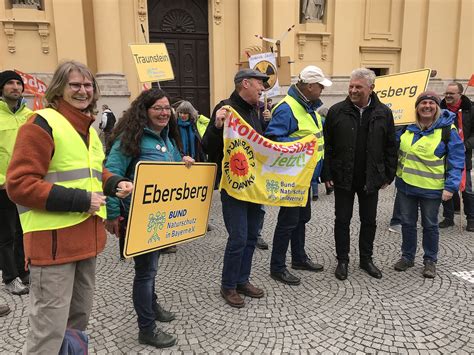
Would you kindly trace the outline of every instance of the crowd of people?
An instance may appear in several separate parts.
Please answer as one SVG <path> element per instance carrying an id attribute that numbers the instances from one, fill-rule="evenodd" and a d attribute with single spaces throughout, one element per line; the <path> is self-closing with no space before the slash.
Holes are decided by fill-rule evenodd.
<path id="1" fill-rule="evenodd" d="M 104 105 L 100 127 L 105 133 L 105 148 L 93 126 L 100 93 L 95 77 L 85 65 L 69 60 L 59 65 L 46 92 L 47 108 L 31 112 L 22 96 L 24 86 L 21 78 L 15 71 L 0 72 L 0 218 L 4 227 L 0 232 L 0 266 L 6 291 L 15 295 L 30 293 L 29 328 L 24 347 L 25 354 L 57 353 L 68 337 L 67 328 L 83 332 L 87 327 L 91 311 L 95 284 L 96 256 L 104 249 L 107 231 L 119 237 L 122 254 L 136 163 L 142 160 L 183 162 L 190 170 L 195 162 L 211 161 L 217 164 L 216 188 L 220 180 L 223 155 L 223 128 L 231 107 L 258 133 L 278 142 L 290 142 L 313 134 L 317 141 L 317 162 L 306 205 L 302 207 L 281 207 L 274 232 L 269 269 L 271 279 L 296 287 L 302 280 L 287 269 L 286 256 L 291 244 L 291 269 L 319 272 L 325 268 L 309 256 L 305 250 L 306 225 L 311 219 L 311 201 L 316 201 L 318 182 L 324 183 L 328 194 L 334 192 L 335 208 L 334 236 L 337 265 L 333 274 L 340 281 L 348 279 L 351 222 L 356 194 L 358 199 L 360 224 L 359 239 L 359 267 L 372 277 L 380 280 L 382 273 L 374 261 L 378 192 L 395 181 L 397 192 L 390 230 L 401 225 L 401 256 L 393 268 L 402 272 L 413 266 L 417 247 L 418 210 L 421 216 L 424 277 L 435 278 L 439 244 L 439 228 L 453 226 L 454 207 L 452 201 L 461 186 L 468 231 L 474 231 L 474 202 L 470 175 L 474 132 L 474 110 L 460 83 L 449 83 L 443 100 L 433 91 L 422 92 L 415 100 L 416 122 L 396 130 L 391 110 L 379 100 L 374 90 L 375 73 L 367 68 L 354 69 L 351 75 L 346 99 L 326 109 L 321 102 L 322 91 L 333 84 L 319 67 L 309 65 L 302 70 L 284 98 L 272 107 L 260 103 L 269 76 L 253 69 L 241 69 L 234 76 L 235 90 L 215 107 L 210 118 L 200 115 L 190 102 L 183 100 L 173 101 L 164 90 L 153 88 L 142 92 L 131 104 L 116 124 L 108 106 Z M 261 235 L 265 213 L 264 205 L 234 198 L 223 188 L 220 192 L 223 217 L 228 236 L 224 252 L 220 293 L 227 304 L 238 309 L 245 306 L 243 295 L 253 298 L 265 297 L 264 290 L 250 282 L 254 248 L 269 248 Z M 161 250 L 134 257 L 135 272 L 132 288 L 132 301 L 137 317 L 139 343 L 163 348 L 175 345 L 177 337 L 162 331 L 155 322 L 171 322 L 176 316 L 158 302 L 155 286 Z M 7 305 L 0 305 L 0 317 L 11 312 Z M 445 220 L 438 222 L 438 212 L 442 202 Z"/>

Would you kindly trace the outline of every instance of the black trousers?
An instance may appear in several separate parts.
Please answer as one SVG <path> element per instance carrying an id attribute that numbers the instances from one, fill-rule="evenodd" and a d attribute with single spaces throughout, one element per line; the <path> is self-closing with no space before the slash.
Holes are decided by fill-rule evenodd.
<path id="1" fill-rule="evenodd" d="M 27 275 L 28 273 L 25 268 L 23 241 L 23 234 L 16 206 L 7 196 L 6 190 L 0 190 L 0 268 L 2 271 L 2 278 L 4 283 L 8 283 L 12 281 L 17 277 L 22 277 Z"/>
<path id="2" fill-rule="evenodd" d="M 357 194 L 359 203 L 359 213 L 361 225 L 359 236 L 359 244 L 360 262 L 371 261 L 373 252 L 373 243 L 375 238 L 376 226 L 376 219 L 378 199 L 378 192 L 368 194 L 362 188 L 349 191 L 335 187 L 335 215 L 336 215 L 334 232 L 335 236 L 336 252 L 338 261 L 348 262 L 350 249 L 350 224 L 353 213 L 353 209 L 355 194 Z"/>

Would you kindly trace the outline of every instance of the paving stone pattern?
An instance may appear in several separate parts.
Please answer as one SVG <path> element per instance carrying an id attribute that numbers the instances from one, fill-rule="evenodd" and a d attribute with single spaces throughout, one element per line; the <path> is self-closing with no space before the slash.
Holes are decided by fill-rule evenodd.
<path id="1" fill-rule="evenodd" d="M 225 304 L 219 293 L 223 254 L 227 236 L 222 219 L 219 193 L 215 191 L 212 210 L 212 224 L 216 227 L 203 238 L 178 246 L 178 253 L 161 256 L 157 285 L 158 297 L 163 306 L 177 314 L 177 319 L 168 324 L 157 324 L 166 331 L 177 335 L 178 341 L 174 347 L 162 351 L 138 343 L 136 318 L 131 301 L 131 289 L 133 274 L 133 261 L 118 261 L 118 242 L 110 236 L 105 252 L 99 256 L 97 267 L 97 284 L 92 315 L 88 329 L 90 336 L 89 348 L 92 354 L 124 353 L 211 354 L 351 353 L 439 354 L 443 353 L 474 354 L 474 309 L 473 294 L 474 268 L 473 259 L 474 233 L 459 232 L 459 216 L 455 216 L 457 227 L 441 230 L 438 276 L 433 280 L 422 278 L 422 250 L 418 251 L 415 266 L 404 273 L 393 271 L 393 265 L 400 256 L 401 235 L 387 231 L 392 211 L 394 190 L 392 186 L 380 193 L 377 231 L 374 259 L 383 272 L 382 280 L 373 279 L 358 268 L 358 210 L 354 210 L 354 220 L 351 227 L 351 260 L 348 280 L 340 281 L 333 276 L 336 264 L 333 236 L 334 210 L 334 195 L 326 196 L 320 186 L 320 199 L 312 204 L 312 219 L 307 226 L 307 252 L 313 260 L 325 266 L 324 272 L 291 271 L 303 279 L 300 286 L 287 286 L 272 280 L 269 274 L 270 251 L 255 250 L 251 282 L 265 290 L 265 297 L 260 299 L 245 298 L 245 308 L 233 309 Z M 20 352 L 27 330 L 28 296 L 10 296 L 2 289 L 0 293 L 0 302 L 9 304 L 13 309 L 9 316 L 0 318 L 0 353 Z M 277 207 L 268 207 L 263 234 L 265 240 L 271 244 L 278 211 Z M 291 265 L 290 256 L 286 262 Z"/>

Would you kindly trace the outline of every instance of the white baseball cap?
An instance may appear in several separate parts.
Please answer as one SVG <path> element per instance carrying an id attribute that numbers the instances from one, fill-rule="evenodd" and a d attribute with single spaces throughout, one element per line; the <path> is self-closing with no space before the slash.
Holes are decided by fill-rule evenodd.
<path id="1" fill-rule="evenodd" d="M 318 67 L 311 65 L 306 67 L 300 72 L 299 77 L 299 81 L 309 84 L 319 83 L 325 87 L 328 87 L 332 85 L 331 81 L 325 77 L 323 71 Z"/>

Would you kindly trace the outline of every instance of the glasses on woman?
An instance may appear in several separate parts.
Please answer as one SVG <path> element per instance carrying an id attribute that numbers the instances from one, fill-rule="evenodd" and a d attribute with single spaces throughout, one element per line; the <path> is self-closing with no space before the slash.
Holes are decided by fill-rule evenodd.
<path id="1" fill-rule="evenodd" d="M 162 111 L 171 112 L 171 107 L 169 106 L 161 107 L 163 106 L 152 106 L 149 108 L 159 113 L 164 112 Z"/>
<path id="2" fill-rule="evenodd" d="M 84 86 L 84 90 L 89 92 L 92 91 L 93 91 L 94 87 L 93 83 L 84 83 L 70 82 L 68 84 L 72 91 L 80 91 L 82 86 L 83 88 Z"/>

